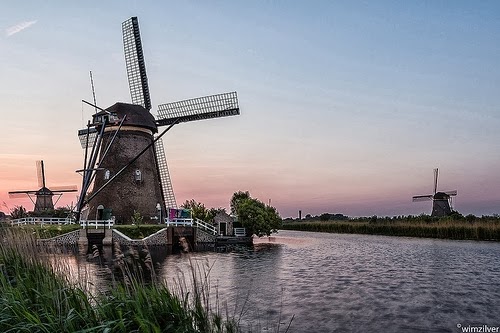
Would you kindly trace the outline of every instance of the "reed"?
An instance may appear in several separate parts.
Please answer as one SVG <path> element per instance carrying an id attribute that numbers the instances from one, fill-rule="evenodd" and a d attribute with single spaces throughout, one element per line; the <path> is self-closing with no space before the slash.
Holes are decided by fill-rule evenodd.
<path id="1" fill-rule="evenodd" d="M 66 275 L 61 274 L 65 268 L 58 265 L 58 260 L 47 260 L 48 253 L 36 245 L 34 234 L 24 232 L 19 229 L 8 228 L 0 231 L 0 322 L 0 332 L 202 332 L 239 332 L 240 330 L 235 320 L 221 315 L 220 308 L 210 309 L 207 280 L 199 280 L 199 272 L 193 272 L 193 284 L 188 289 L 188 283 L 184 281 L 184 287 L 173 293 L 165 283 L 156 278 L 150 256 L 149 262 L 147 250 L 140 253 L 129 250 L 122 252 L 118 248 L 114 268 L 119 274 L 114 274 L 110 289 L 92 293 L 87 290 L 85 281 L 75 285 Z M 143 266 L 137 266 L 135 260 L 143 258 Z M 147 281 L 146 276 L 155 282 Z"/>
<path id="2" fill-rule="evenodd" d="M 386 220 L 366 222 L 367 221 L 348 221 L 318 222 L 284 223 L 282 229 L 291 230 L 323 232 L 336 233 L 367 234 L 378 235 L 399 236 L 464 240 L 481 240 L 500 241 L 500 223 L 497 221 L 472 222 L 462 221 L 456 221 L 449 219 L 442 219 L 437 221 L 427 222 L 410 222 L 403 220 Z"/>

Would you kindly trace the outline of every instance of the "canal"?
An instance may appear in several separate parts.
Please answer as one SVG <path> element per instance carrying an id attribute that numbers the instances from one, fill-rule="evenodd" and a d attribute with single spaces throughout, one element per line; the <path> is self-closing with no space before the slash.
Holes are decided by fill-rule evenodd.
<path id="1" fill-rule="evenodd" d="M 184 280 L 188 286 L 193 270 L 208 281 L 211 305 L 239 318 L 242 325 L 258 332 L 285 332 L 289 325 L 289 332 L 461 332 L 461 328 L 470 325 L 500 326 L 500 244 L 489 242 L 455 241 L 398 237 L 281 231 L 272 237 L 259 239 L 251 247 L 235 247 L 217 252 L 197 252 L 186 254 L 154 253 L 158 274 L 166 279 L 172 288 L 180 288 Z M 105 288 L 107 268 L 67 254 L 66 259 L 73 275 L 85 274 L 96 288 Z"/>

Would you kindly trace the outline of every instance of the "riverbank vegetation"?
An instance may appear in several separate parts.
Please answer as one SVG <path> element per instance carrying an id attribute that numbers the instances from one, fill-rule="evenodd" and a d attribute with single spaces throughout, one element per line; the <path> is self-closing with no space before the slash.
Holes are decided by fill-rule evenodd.
<path id="1" fill-rule="evenodd" d="M 34 224 L 20 225 L 13 227 L 9 226 L 11 225 L 6 223 L 1 228 L 14 228 L 19 231 L 26 234 L 30 235 L 35 238 L 46 239 L 62 235 L 80 229 L 80 225 L 76 224 L 61 225 L 39 224 Z"/>
<path id="2" fill-rule="evenodd" d="M 159 281 L 154 272 L 153 266 L 147 254 L 141 269 L 137 269 L 134 253 L 122 253 L 119 248 L 115 249 L 116 257 L 111 270 L 121 274 L 113 274 L 107 290 L 90 292 L 87 288 L 88 284 L 84 273 L 76 284 L 68 279 L 67 268 L 58 260 L 50 260 L 48 253 L 44 253 L 43 248 L 37 247 L 35 238 L 18 229 L 14 232 L 10 228 L 0 230 L 0 275 L 0 331 L 5 332 L 239 332 L 236 321 L 223 315 L 218 308 L 212 309 L 208 298 L 206 281 L 198 279 L 194 270 L 191 288 L 177 288 L 183 292 L 172 292 L 163 281 Z"/>
<path id="3" fill-rule="evenodd" d="M 240 191 L 234 193 L 230 202 L 231 212 L 237 217 L 237 221 L 241 226 L 245 227 L 249 236 L 255 235 L 259 237 L 266 235 L 268 236 L 280 229 L 282 224 L 282 220 L 274 206 L 266 205 L 257 199 L 251 197 L 248 191 L 244 192 Z"/>
<path id="4" fill-rule="evenodd" d="M 366 234 L 396 236 L 400 236 L 462 240 L 487 240 L 500 241 L 500 218 L 497 216 L 490 216 L 476 217 L 472 215 L 462 216 L 459 214 L 437 218 L 426 215 L 412 216 L 384 217 L 379 217 L 375 216 L 352 219 L 347 219 L 343 218 L 339 220 L 319 219 L 310 219 L 306 221 L 286 220 L 281 229 L 290 230 L 341 233 Z"/>
<path id="5" fill-rule="evenodd" d="M 233 227 L 237 228 L 242 227 L 246 228 L 247 234 L 249 236 L 255 235 L 259 237 L 266 235 L 268 236 L 272 233 L 278 230 L 281 226 L 282 220 L 275 207 L 265 204 L 259 200 L 251 197 L 249 191 L 237 191 L 232 196 L 230 202 L 231 214 L 234 219 Z M 204 204 L 193 199 L 185 201 L 181 207 L 191 210 L 193 218 L 197 218 L 213 225 L 215 216 L 220 213 L 226 213 L 226 209 L 221 207 L 217 208 L 207 208 Z"/>

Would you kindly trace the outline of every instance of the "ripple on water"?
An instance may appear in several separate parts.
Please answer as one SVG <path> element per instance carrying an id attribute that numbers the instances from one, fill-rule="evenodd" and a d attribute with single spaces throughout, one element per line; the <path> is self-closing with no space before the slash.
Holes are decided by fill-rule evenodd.
<path id="1" fill-rule="evenodd" d="M 259 328 L 253 331 L 276 331 L 281 319 L 281 332 L 294 315 L 290 332 L 456 332 L 456 323 L 499 325 L 500 299 L 499 275 L 500 271 L 500 243 L 454 241 L 377 236 L 310 233 L 288 231 L 280 232 L 277 236 L 258 240 L 254 246 L 238 248 L 229 253 L 194 253 L 189 256 L 168 256 L 160 265 L 160 273 L 169 281 L 177 271 L 189 276 L 189 257 L 205 269 L 211 266 L 210 277 L 212 287 L 217 288 L 220 300 L 227 300 L 229 312 L 243 313 L 242 322 Z"/>

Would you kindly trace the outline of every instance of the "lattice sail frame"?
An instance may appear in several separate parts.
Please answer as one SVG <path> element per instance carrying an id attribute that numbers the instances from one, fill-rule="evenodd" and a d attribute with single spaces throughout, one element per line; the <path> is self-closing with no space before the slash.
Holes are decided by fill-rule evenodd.
<path id="1" fill-rule="evenodd" d="M 92 147 L 94 144 L 97 138 L 98 133 L 96 129 L 94 128 L 88 128 L 90 129 L 85 128 L 85 129 L 78 130 L 78 137 L 82 148 L 84 149 L 88 147 Z M 88 143 L 87 140 L 87 130 L 88 132 Z"/>
<path id="2" fill-rule="evenodd" d="M 138 21 L 137 17 L 132 17 L 122 23 L 123 41 L 126 66 L 127 73 L 131 96 L 132 103 L 145 107 L 148 111 L 151 110 L 151 101 L 146 71 Z"/>
<path id="3" fill-rule="evenodd" d="M 167 208 L 177 208 L 177 204 L 176 200 L 168 167 L 167 160 L 165 152 L 162 137 L 155 142 L 155 150 L 157 162 L 158 169 L 160 177 L 165 206 Z"/>
<path id="4" fill-rule="evenodd" d="M 168 125 L 172 124 L 177 118 L 179 123 L 207 119 L 238 115 L 240 114 L 237 96 L 237 92 L 228 92 L 230 93 L 225 93 L 202 97 L 158 105 L 158 118 L 157 122 L 159 126 Z"/>

